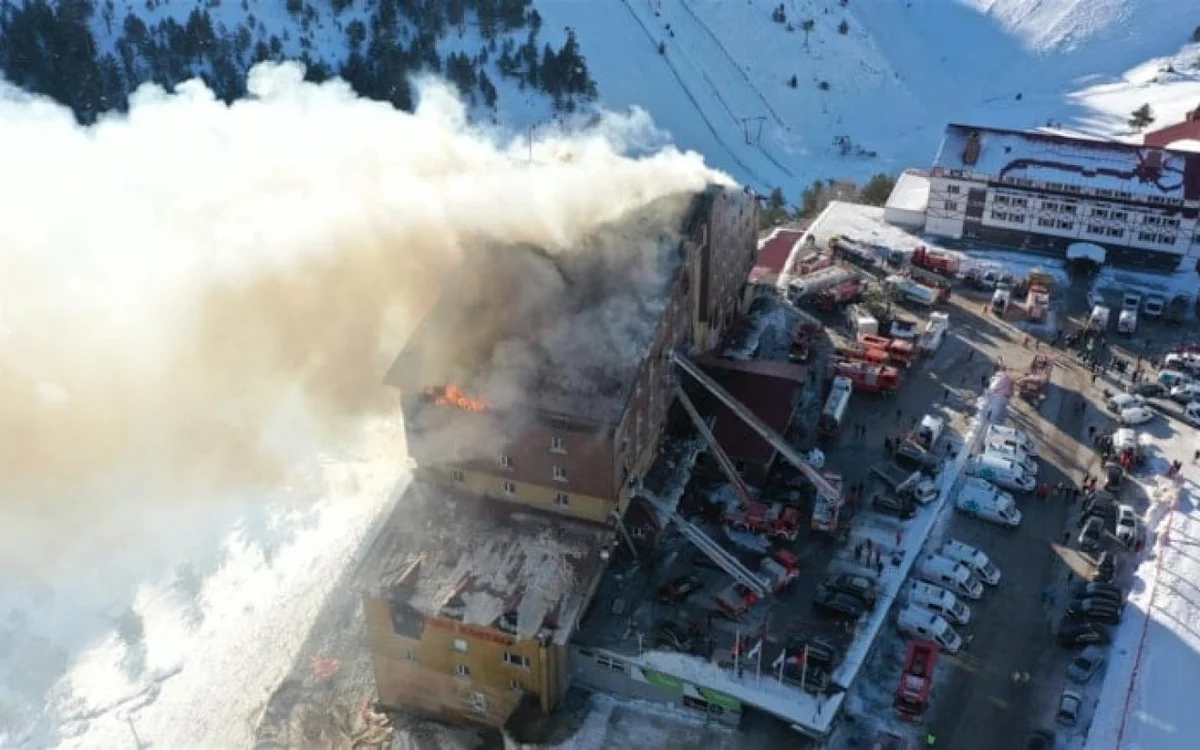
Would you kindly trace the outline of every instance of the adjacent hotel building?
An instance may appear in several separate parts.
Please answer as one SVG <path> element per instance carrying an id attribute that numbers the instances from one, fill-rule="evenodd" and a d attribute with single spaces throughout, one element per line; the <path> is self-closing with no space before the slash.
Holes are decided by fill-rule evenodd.
<path id="1" fill-rule="evenodd" d="M 1086 243 L 1104 248 L 1106 263 L 1165 271 L 1194 267 L 1200 257 L 1200 153 L 1163 147 L 967 125 L 949 124 L 929 175 L 929 194 L 923 231 L 935 236 L 1066 256 L 1072 244 Z"/>

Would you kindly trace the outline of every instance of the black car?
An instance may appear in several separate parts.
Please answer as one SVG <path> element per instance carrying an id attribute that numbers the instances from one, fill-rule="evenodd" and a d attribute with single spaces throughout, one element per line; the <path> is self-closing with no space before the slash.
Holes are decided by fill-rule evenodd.
<path id="1" fill-rule="evenodd" d="M 1124 597 L 1120 591 L 1109 588 L 1097 588 L 1084 593 L 1076 594 L 1074 598 L 1077 600 L 1096 600 L 1102 602 L 1106 602 L 1118 608 L 1124 606 Z M 1088 586 L 1106 586 L 1106 584 L 1098 583 L 1089 583 Z"/>
<path id="2" fill-rule="evenodd" d="M 1160 398 L 1169 395 L 1169 390 L 1164 386 L 1155 382 L 1140 383 L 1133 387 L 1130 393 L 1146 398 Z"/>
<path id="3" fill-rule="evenodd" d="M 786 640 L 785 651 L 788 656 L 806 660 L 808 669 L 821 669 L 831 673 L 840 663 L 842 656 L 842 652 L 838 645 L 829 640 L 819 636 L 803 635 L 793 635 Z"/>
<path id="4" fill-rule="evenodd" d="M 1087 518 L 1081 531 L 1078 538 L 1079 547 L 1083 550 L 1088 551 L 1094 551 L 1099 549 L 1102 540 L 1104 529 L 1104 521 L 1101 517 L 1093 515 Z"/>
<path id="5" fill-rule="evenodd" d="M 915 515 L 916 511 L 915 505 L 910 498 L 889 493 L 879 493 L 874 495 L 871 502 L 872 508 L 880 512 L 897 516 L 902 519 L 910 519 Z"/>
<path id="6" fill-rule="evenodd" d="M 1090 645 L 1104 645 L 1110 643 L 1110 638 L 1107 628 L 1100 624 L 1093 622 L 1075 623 L 1064 617 L 1056 636 L 1059 643 L 1063 648 L 1078 648 Z"/>
<path id="7" fill-rule="evenodd" d="M 1030 733 L 1025 739 L 1023 746 L 1023 750 L 1054 750 L 1056 743 L 1056 737 L 1055 732 L 1045 729 L 1039 729 Z"/>
<path id="8" fill-rule="evenodd" d="M 935 476 L 940 468 L 941 460 L 936 456 L 912 441 L 906 441 L 898 447 L 893 455 L 894 462 L 902 468 L 911 471 L 920 471 L 930 477 Z"/>
<path id="9" fill-rule="evenodd" d="M 1111 461 L 1104 465 L 1104 476 L 1105 480 L 1104 489 L 1109 492 L 1118 492 L 1124 477 L 1124 471 L 1120 464 Z"/>
<path id="10" fill-rule="evenodd" d="M 692 647 L 692 640 L 687 630 L 675 622 L 669 621 L 661 621 L 655 631 L 655 643 L 657 647 L 684 652 L 690 651 Z"/>
<path id="11" fill-rule="evenodd" d="M 1121 619 L 1121 607 L 1106 599 L 1089 598 L 1073 600 L 1067 606 L 1065 614 L 1070 620 L 1097 622 L 1112 625 L 1118 624 Z"/>
<path id="12" fill-rule="evenodd" d="M 686 575 L 675 579 L 661 587 L 657 593 L 657 599 L 661 602 L 673 602 L 682 600 L 702 587 L 702 581 L 696 575 Z"/>
<path id="13" fill-rule="evenodd" d="M 1124 600 L 1124 593 L 1120 587 L 1114 584 L 1109 583 L 1087 582 L 1082 582 L 1077 584 L 1072 590 L 1072 595 L 1076 598 L 1085 598 L 1093 596 L 1103 596 L 1114 597 L 1119 600 Z"/>
<path id="14" fill-rule="evenodd" d="M 813 602 L 815 608 L 837 619 L 850 620 L 857 620 L 865 613 L 865 605 L 859 598 L 844 592 L 840 592 L 824 586 L 818 586 Z"/>
<path id="15" fill-rule="evenodd" d="M 877 587 L 874 581 L 864 576 L 858 575 L 844 574 L 829 578 L 820 585 L 826 588 L 838 592 L 846 593 L 859 598 L 868 609 L 873 609 L 877 599 Z"/>

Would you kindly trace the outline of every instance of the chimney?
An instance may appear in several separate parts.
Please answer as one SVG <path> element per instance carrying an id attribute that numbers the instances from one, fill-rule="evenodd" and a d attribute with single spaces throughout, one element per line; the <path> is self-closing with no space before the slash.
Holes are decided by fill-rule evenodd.
<path id="1" fill-rule="evenodd" d="M 973 166 L 977 163 L 981 149 L 980 135 L 978 131 L 970 131 L 967 136 L 965 146 L 963 151 L 962 160 L 965 165 Z"/>

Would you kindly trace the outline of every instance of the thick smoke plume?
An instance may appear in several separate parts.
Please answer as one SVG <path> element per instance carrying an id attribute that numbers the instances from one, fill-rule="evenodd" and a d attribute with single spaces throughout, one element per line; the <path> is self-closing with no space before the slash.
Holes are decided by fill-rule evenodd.
<path id="1" fill-rule="evenodd" d="M 287 482 L 280 470 L 290 452 L 314 450 L 362 417 L 397 408 L 380 380 L 413 326 L 444 285 L 464 276 L 483 249 L 532 246 L 553 257 L 588 251 L 586 238 L 635 211 L 721 179 L 696 156 L 667 149 L 648 153 L 658 137 L 644 115 L 606 116 L 577 131 L 549 130 L 527 140 L 470 126 L 460 100 L 443 84 L 423 82 L 414 115 L 356 97 L 344 83 L 306 84 L 298 66 L 261 66 L 251 73 L 248 99 L 226 106 L 195 81 L 170 94 L 149 86 L 136 93 L 129 113 L 83 129 L 60 106 L 0 88 L 0 528 L 0 571 L 37 547 L 41 564 L 48 564 L 47 539 L 118 516 L 141 515 L 149 527 L 173 506 L 218 490 Z M 515 307 L 540 298 L 532 287 L 527 298 L 508 300 Z M 566 265 L 610 267 L 598 258 Z M 593 318 L 616 312 L 598 305 Z"/>

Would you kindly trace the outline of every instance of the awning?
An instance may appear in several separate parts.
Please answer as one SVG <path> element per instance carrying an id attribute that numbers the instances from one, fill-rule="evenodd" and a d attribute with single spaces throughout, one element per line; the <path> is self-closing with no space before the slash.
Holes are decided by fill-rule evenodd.
<path id="1" fill-rule="evenodd" d="M 1082 242 L 1071 243 L 1067 250 L 1067 256 L 1068 260 L 1088 260 L 1101 265 L 1105 263 L 1106 259 L 1106 248 L 1092 243 Z"/>

